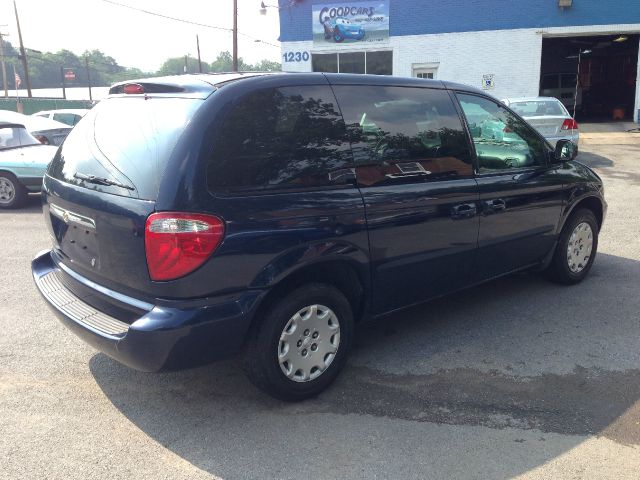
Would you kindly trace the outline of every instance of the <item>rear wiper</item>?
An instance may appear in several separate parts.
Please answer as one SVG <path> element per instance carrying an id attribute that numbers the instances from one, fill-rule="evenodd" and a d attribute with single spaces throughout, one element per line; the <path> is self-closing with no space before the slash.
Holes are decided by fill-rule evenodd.
<path id="1" fill-rule="evenodd" d="M 135 188 L 116 181 L 101 177 L 98 177 L 94 175 L 89 175 L 77 172 L 74 175 L 75 178 L 91 183 L 108 186 L 115 186 L 126 189 L 131 190 L 135 190 Z"/>

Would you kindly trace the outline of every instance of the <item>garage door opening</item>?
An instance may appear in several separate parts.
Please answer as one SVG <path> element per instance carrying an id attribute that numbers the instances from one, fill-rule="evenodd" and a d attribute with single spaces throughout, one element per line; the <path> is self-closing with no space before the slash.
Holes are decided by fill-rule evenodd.
<path id="1" fill-rule="evenodd" d="M 633 119 L 636 92 L 639 34 L 620 34 L 605 36 L 585 36 L 554 38 L 543 38 L 541 72 L 540 95 L 558 97 L 572 114 L 575 108 L 577 120 L 589 122 L 623 120 L 628 121 Z"/>

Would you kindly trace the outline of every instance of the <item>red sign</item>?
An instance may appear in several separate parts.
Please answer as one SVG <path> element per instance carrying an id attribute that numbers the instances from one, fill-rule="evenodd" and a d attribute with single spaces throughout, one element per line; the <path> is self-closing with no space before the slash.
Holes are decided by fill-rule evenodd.
<path id="1" fill-rule="evenodd" d="M 73 81 L 76 77 L 74 72 L 71 70 L 67 70 L 66 72 L 65 70 L 64 76 L 65 80 Z"/>

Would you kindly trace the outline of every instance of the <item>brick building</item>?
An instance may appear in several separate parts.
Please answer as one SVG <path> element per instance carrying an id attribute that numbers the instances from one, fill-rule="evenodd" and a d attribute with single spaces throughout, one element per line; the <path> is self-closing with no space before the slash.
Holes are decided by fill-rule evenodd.
<path id="1" fill-rule="evenodd" d="M 280 0 L 280 16 L 283 71 L 325 71 L 415 76 L 451 80 L 483 88 L 499 98 L 545 94 L 561 97 L 566 105 L 576 104 L 579 119 L 634 118 L 637 122 L 640 105 L 639 60 L 640 0 L 385 0 L 337 2 L 333 0 Z"/>

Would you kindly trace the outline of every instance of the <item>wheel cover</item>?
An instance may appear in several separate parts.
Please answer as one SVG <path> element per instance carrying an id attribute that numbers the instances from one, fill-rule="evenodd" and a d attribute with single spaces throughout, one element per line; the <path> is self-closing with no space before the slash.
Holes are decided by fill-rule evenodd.
<path id="1" fill-rule="evenodd" d="M 281 369 L 287 378 L 296 382 L 307 382 L 318 378 L 331 364 L 335 358 L 340 342 L 340 325 L 337 317 L 331 309 L 322 305 L 314 304 L 301 309 L 293 315 L 287 323 L 280 337 L 278 348 L 277 357 Z"/>
<path id="2" fill-rule="evenodd" d="M 573 273 L 580 273 L 588 264 L 593 248 L 593 232 L 591 226 L 586 222 L 580 222 L 575 228 L 569 238 L 567 249 L 567 262 L 569 270 Z"/>
<path id="3" fill-rule="evenodd" d="M 12 202 L 15 196 L 15 187 L 13 183 L 8 179 L 4 177 L 0 177 L 0 204 L 7 204 Z"/>

